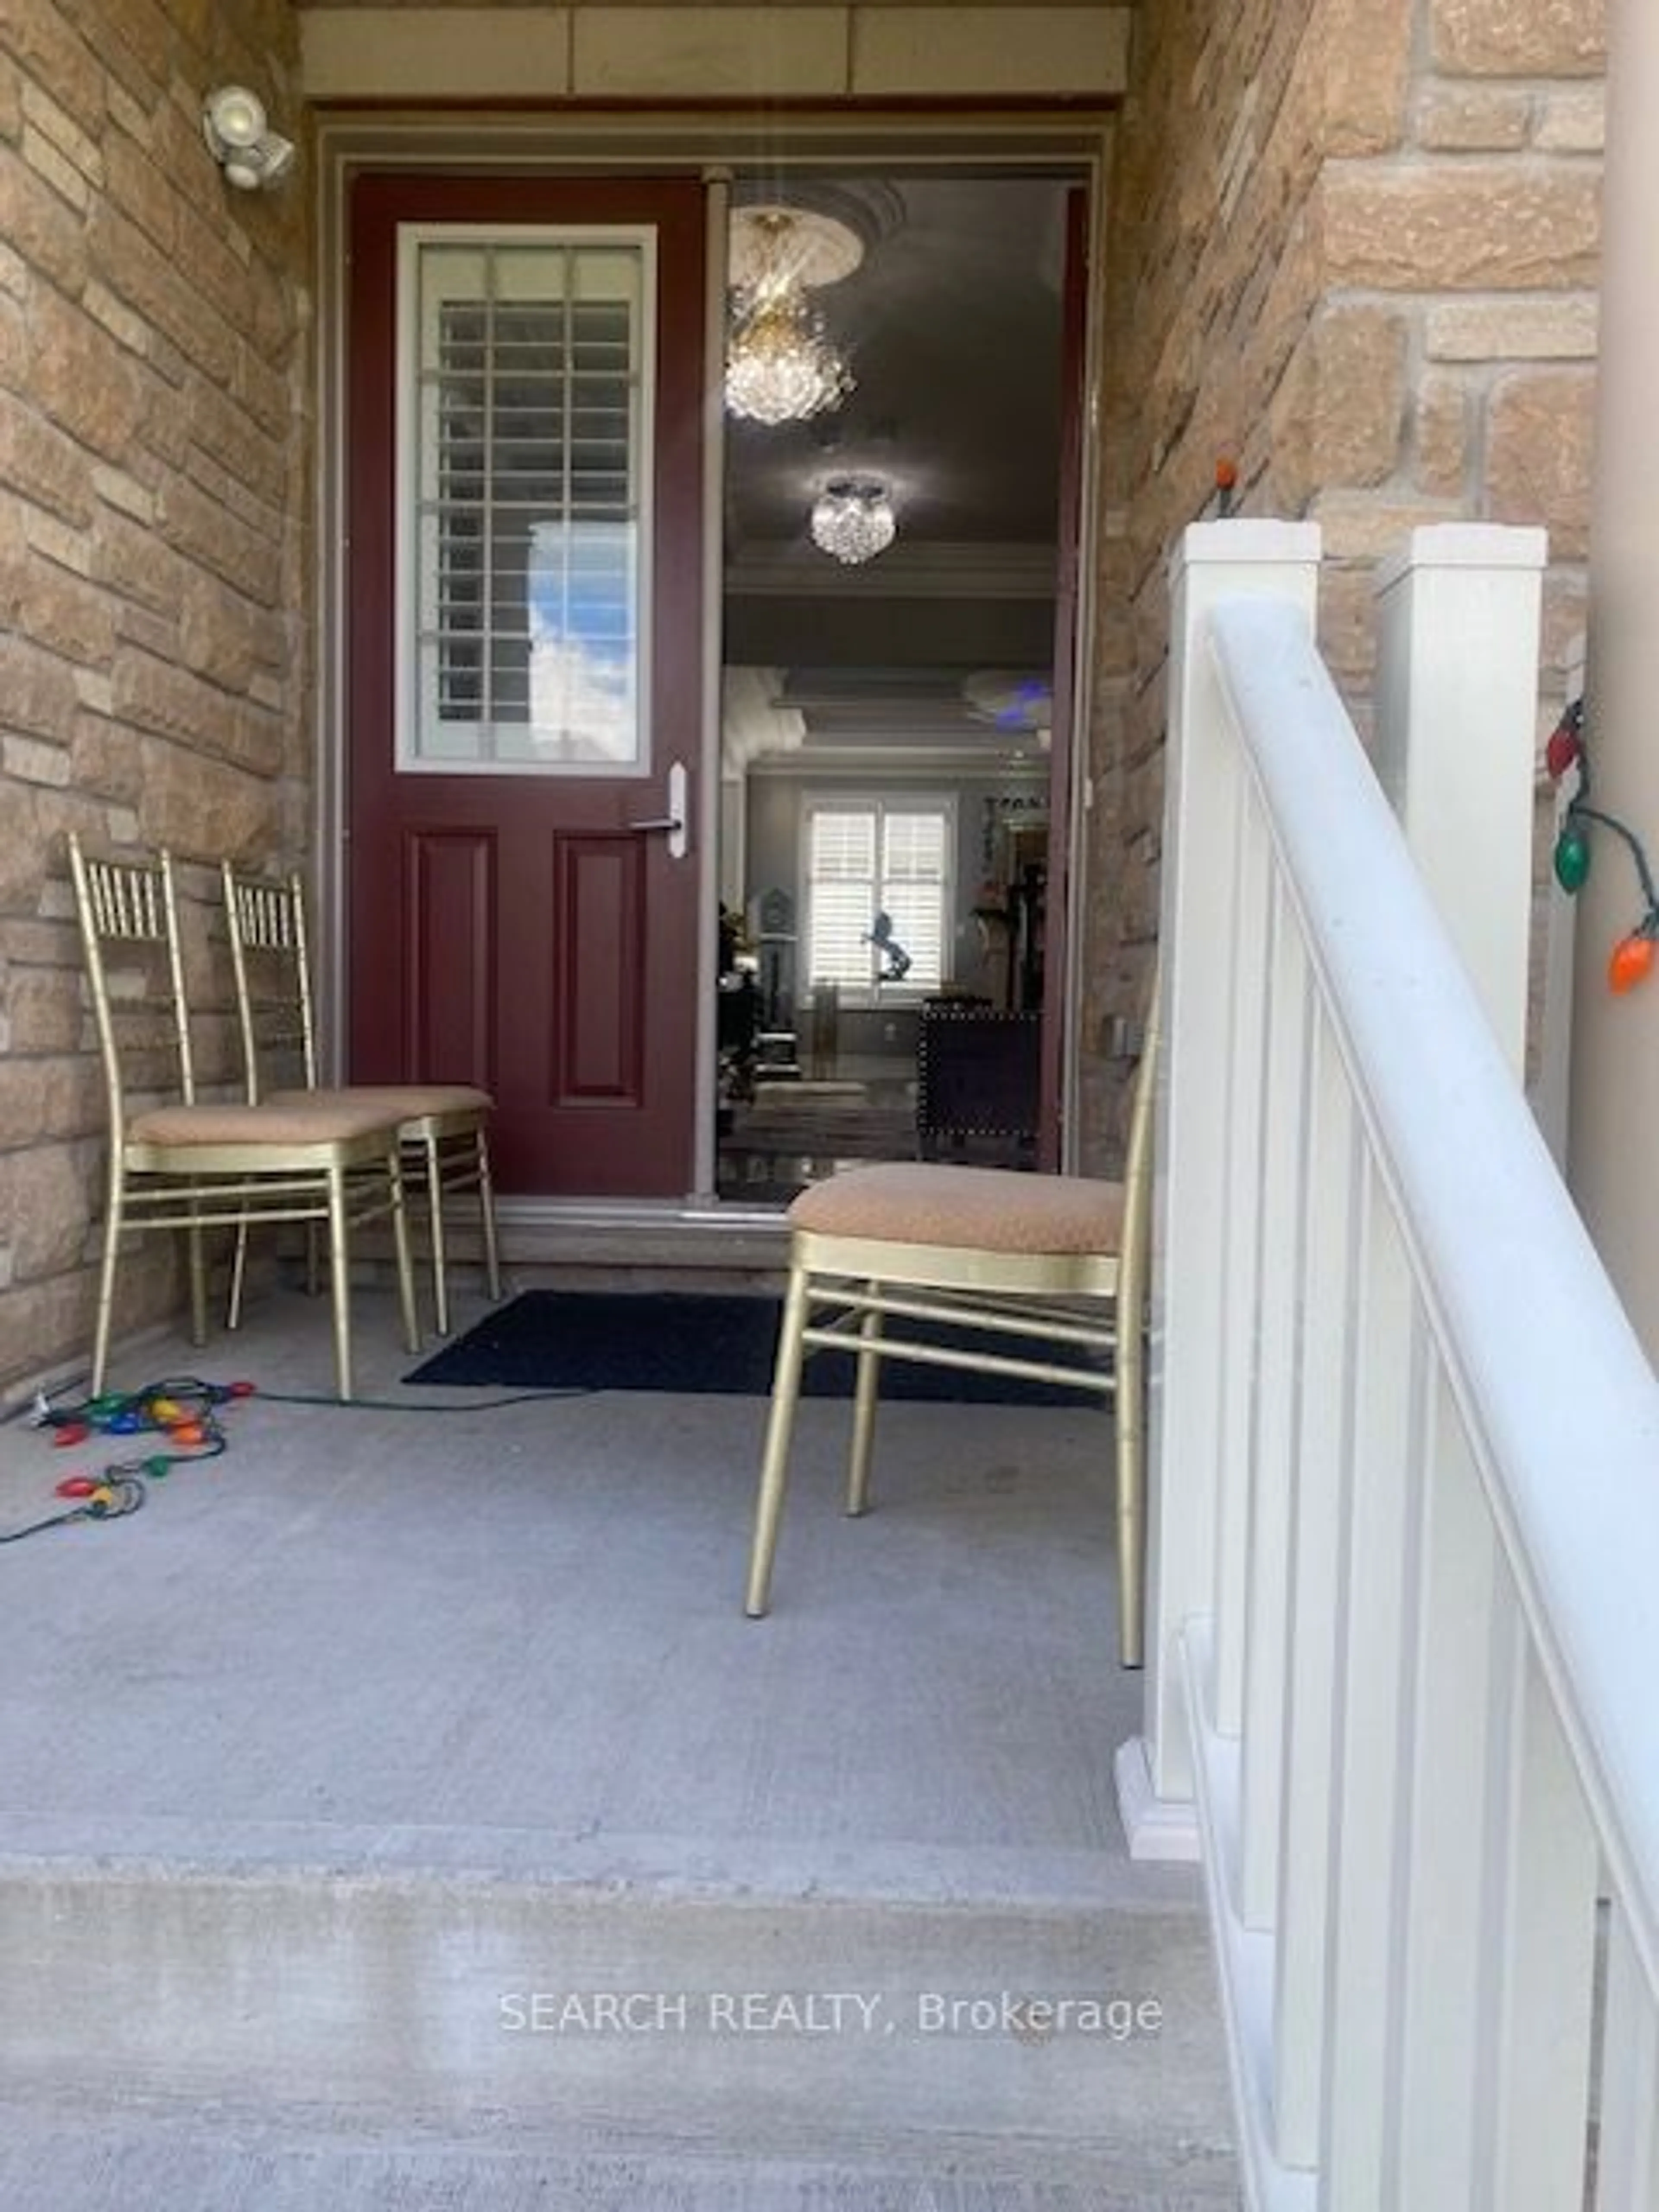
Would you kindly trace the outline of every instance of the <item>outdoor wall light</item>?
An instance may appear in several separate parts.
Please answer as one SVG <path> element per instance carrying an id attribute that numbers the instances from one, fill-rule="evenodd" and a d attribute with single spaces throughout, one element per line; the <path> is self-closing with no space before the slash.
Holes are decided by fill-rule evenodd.
<path id="1" fill-rule="evenodd" d="M 221 165 L 228 183 L 242 191 L 253 191 L 272 186 L 284 176 L 293 163 L 295 149 L 293 143 L 269 128 L 265 108 L 255 93 L 240 85 L 227 85 L 210 94 L 203 105 L 203 132 L 212 157 Z"/>

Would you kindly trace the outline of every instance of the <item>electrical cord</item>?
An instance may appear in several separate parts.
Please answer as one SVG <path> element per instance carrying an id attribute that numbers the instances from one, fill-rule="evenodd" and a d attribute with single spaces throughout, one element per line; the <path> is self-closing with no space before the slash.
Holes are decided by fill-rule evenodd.
<path id="1" fill-rule="evenodd" d="M 486 1413 L 516 1405 L 593 1395 L 583 1387 L 522 1392 L 479 1401 L 423 1402 L 377 1399 L 342 1400 L 319 1395 L 266 1391 L 247 1380 L 221 1385 L 190 1375 L 163 1377 L 131 1393 L 100 1393 L 76 1403 L 53 1404 L 45 1391 L 38 1394 L 27 1418 L 33 1425 L 51 1429 L 57 1447 L 74 1446 L 93 1435 L 131 1436 L 150 1431 L 166 1436 L 173 1449 L 111 1465 L 100 1477 L 74 1476 L 58 1485 L 58 1494 L 76 1501 L 63 1510 L 9 1532 L 0 1532 L 0 1544 L 11 1544 L 39 1533 L 83 1521 L 122 1518 L 142 1509 L 151 1481 L 165 1480 L 179 1467 L 220 1457 L 228 1449 L 228 1438 L 219 1418 L 221 1408 L 259 1396 L 271 1403 L 336 1410 L 431 1413 Z"/>
<path id="2" fill-rule="evenodd" d="M 135 1474 L 110 1469 L 86 1501 L 16 1530 L 0 1533 L 0 1544 L 10 1544 L 46 1530 L 86 1520 L 100 1521 L 125 1517 L 141 1510 L 147 1500 L 147 1489 L 143 1480 Z"/>
<path id="3" fill-rule="evenodd" d="M 434 1402 L 355 1397 L 348 1401 L 325 1395 L 283 1393 L 260 1389 L 258 1395 L 262 1401 L 280 1404 L 315 1407 L 345 1412 L 358 1410 L 422 1413 L 456 1413 L 489 1412 L 522 1404 L 596 1395 L 592 1386 L 565 1386 L 520 1392 L 486 1400 Z"/>

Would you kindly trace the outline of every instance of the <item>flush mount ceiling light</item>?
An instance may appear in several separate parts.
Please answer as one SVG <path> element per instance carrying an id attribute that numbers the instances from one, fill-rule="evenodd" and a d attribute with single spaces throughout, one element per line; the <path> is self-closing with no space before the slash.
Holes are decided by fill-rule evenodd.
<path id="1" fill-rule="evenodd" d="M 896 529 L 896 517 L 886 486 L 877 479 L 840 477 L 828 483 L 814 504 L 809 522 L 813 543 L 846 565 L 858 565 L 873 558 L 893 544 Z"/>
<path id="2" fill-rule="evenodd" d="M 838 281 L 860 264 L 862 242 L 847 225 L 813 210 L 766 205 L 738 208 L 732 216 L 729 266 L 733 286 L 726 378 L 726 406 L 732 415 L 770 426 L 806 419 L 841 404 L 854 386 L 847 362 L 826 337 L 822 316 L 807 297 L 807 289 Z"/>
<path id="3" fill-rule="evenodd" d="M 293 143 L 269 128 L 265 108 L 255 93 L 240 85 L 226 85 L 210 94 L 204 104 L 202 119 L 204 136 L 210 150 L 230 185 L 245 191 L 273 186 L 291 167 L 295 150 Z"/>

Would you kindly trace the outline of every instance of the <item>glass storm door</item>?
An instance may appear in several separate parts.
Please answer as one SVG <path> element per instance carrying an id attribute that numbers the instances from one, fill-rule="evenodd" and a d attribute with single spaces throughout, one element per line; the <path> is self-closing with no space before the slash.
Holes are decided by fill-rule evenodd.
<path id="1" fill-rule="evenodd" d="M 699 751 L 704 215 L 696 180 L 587 181 L 380 175 L 358 179 L 352 196 L 349 391 L 348 819 L 349 1044 L 352 1079 L 476 1081 L 495 1094 L 497 1176 L 505 1191 L 672 1197 L 692 1188 L 698 912 L 691 836 Z"/>

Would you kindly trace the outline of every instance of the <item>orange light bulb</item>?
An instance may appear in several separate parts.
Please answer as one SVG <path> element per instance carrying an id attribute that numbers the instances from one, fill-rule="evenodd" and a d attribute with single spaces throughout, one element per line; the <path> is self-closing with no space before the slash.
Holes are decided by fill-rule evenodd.
<path id="1" fill-rule="evenodd" d="M 1626 937 L 1614 948 L 1608 962 L 1607 978 L 1610 989 L 1617 995 L 1627 993 L 1648 976 L 1654 967 L 1656 957 L 1655 941 L 1651 936 L 1638 932 Z"/>

